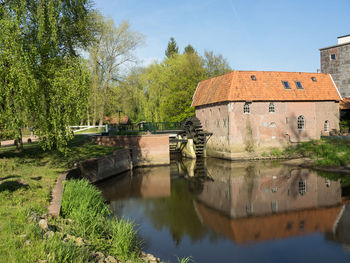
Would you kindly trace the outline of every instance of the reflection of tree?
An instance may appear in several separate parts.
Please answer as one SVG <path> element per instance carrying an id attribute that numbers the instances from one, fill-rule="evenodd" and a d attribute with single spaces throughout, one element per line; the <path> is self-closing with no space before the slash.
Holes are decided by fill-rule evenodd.
<path id="1" fill-rule="evenodd" d="M 188 191 L 189 183 L 183 179 L 176 179 L 171 181 L 171 196 L 167 198 L 158 198 L 145 203 L 145 209 L 146 213 L 155 228 L 159 230 L 163 228 L 168 228 L 177 246 L 179 244 L 184 236 L 189 236 L 192 241 L 200 240 L 207 236 L 211 232 L 207 228 L 203 227 L 197 215 L 193 205 L 193 200 L 195 196 Z"/>

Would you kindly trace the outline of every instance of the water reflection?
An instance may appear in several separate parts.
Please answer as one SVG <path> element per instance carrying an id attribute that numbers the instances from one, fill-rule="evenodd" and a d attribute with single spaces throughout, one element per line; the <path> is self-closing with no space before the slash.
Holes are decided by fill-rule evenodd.
<path id="1" fill-rule="evenodd" d="M 197 262 L 210 262 L 210 256 L 203 250 L 217 248 L 217 244 L 224 247 L 228 239 L 233 245 L 250 244 L 258 244 L 273 240 L 286 240 L 292 237 L 301 237 L 312 234 L 322 234 L 326 239 L 350 245 L 350 207 L 342 202 L 342 191 L 340 180 L 331 180 L 320 176 L 315 172 L 305 169 L 298 169 L 287 167 L 271 162 L 231 162 L 215 159 L 207 159 L 200 162 L 189 160 L 179 160 L 172 162 L 172 166 L 138 169 L 131 173 L 108 180 L 98 185 L 118 216 L 125 216 L 135 220 L 140 226 L 141 235 L 146 242 L 145 246 L 150 252 L 169 260 L 175 255 L 189 256 L 185 249 L 189 249 Z M 223 261 L 229 262 L 230 252 L 222 252 Z"/>

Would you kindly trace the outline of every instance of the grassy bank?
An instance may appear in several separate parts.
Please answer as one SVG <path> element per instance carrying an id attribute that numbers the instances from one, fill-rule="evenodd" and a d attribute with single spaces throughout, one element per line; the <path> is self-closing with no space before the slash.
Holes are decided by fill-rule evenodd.
<path id="1" fill-rule="evenodd" d="M 350 164 L 350 140 L 341 138 L 324 138 L 320 140 L 314 140 L 309 142 L 305 142 L 294 146 L 290 146 L 282 153 L 286 156 L 299 156 L 304 157 L 311 158 L 315 160 L 315 165 L 324 166 L 344 166 Z"/>
<path id="2" fill-rule="evenodd" d="M 83 238 L 90 251 L 100 251 L 106 255 L 110 255 L 123 261 L 132 259 L 137 260 L 140 253 L 134 226 L 133 224 L 123 219 L 118 219 L 112 216 L 107 204 L 106 205 L 100 192 L 95 187 L 91 185 L 85 180 L 72 180 L 66 182 L 62 203 L 62 216 L 73 220 L 68 225 L 60 224 L 62 233 Z"/>
<path id="3" fill-rule="evenodd" d="M 81 247 L 77 245 L 72 241 L 63 242 L 62 236 L 56 235 L 50 238 L 43 235 L 43 232 L 38 223 L 40 216 L 46 213 L 50 198 L 50 193 L 53 186 L 58 175 L 78 161 L 94 157 L 103 156 L 111 153 L 116 149 L 102 146 L 90 144 L 86 137 L 76 137 L 69 145 L 70 151 L 65 155 L 55 151 L 45 152 L 36 143 L 25 145 L 25 151 L 18 153 L 16 152 L 14 147 L 8 147 L 0 148 L 0 198 L 1 202 L 0 209 L 0 257 L 3 262 L 45 262 L 87 262 L 91 256 L 89 253 L 89 247 L 85 246 Z M 67 225 L 67 233 L 74 230 L 74 226 Z M 59 225 L 59 222 L 51 222 L 50 219 L 48 224 Z"/>

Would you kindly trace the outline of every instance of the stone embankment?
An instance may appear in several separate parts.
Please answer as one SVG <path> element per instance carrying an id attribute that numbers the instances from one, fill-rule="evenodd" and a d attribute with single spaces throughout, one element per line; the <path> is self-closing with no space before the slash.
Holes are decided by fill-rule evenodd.
<path id="1" fill-rule="evenodd" d="M 320 171 L 328 172 L 332 173 L 349 174 L 350 174 L 350 166 L 331 167 L 323 166 L 319 166 L 315 165 L 315 160 L 314 160 L 310 158 L 302 158 L 298 159 L 294 159 L 281 162 L 281 164 L 287 165 L 290 166 L 295 166 L 299 167 L 312 169 Z"/>
<path id="2" fill-rule="evenodd" d="M 63 192 L 63 181 L 67 178 L 87 178 L 92 184 L 97 182 L 132 169 L 136 167 L 160 165 L 166 165 L 170 164 L 169 138 L 168 135 L 146 135 L 144 136 L 99 136 L 92 138 L 96 143 L 100 145 L 121 147 L 128 148 L 114 151 L 112 155 L 82 161 L 76 164 L 74 168 L 60 175 L 52 192 L 52 199 L 48 211 L 49 215 L 58 217 L 61 209 L 61 203 Z M 96 262 L 114 263 L 119 261 L 111 256 L 106 256 L 100 252 L 93 252 L 93 256 Z M 43 230 L 44 238 L 50 238 L 55 234 L 48 225 L 46 219 L 38 219 L 39 225 Z M 143 261 L 153 263 L 161 262 L 159 258 L 154 257 L 153 255 L 141 252 L 140 256 Z M 80 238 L 67 235 L 64 236 L 58 232 L 57 234 L 62 236 L 63 240 L 73 240 L 78 245 L 85 245 L 87 242 Z"/>

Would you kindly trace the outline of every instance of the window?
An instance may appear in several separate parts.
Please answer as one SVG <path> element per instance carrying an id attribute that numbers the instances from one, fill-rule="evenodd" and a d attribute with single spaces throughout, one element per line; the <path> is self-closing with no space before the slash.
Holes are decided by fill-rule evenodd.
<path id="1" fill-rule="evenodd" d="M 330 187 L 331 183 L 329 179 L 325 179 L 325 183 L 326 187 Z"/>
<path id="2" fill-rule="evenodd" d="M 329 122 L 327 119 L 324 123 L 324 130 L 325 132 L 329 132 Z"/>
<path id="3" fill-rule="evenodd" d="M 305 180 L 301 180 L 299 181 L 298 190 L 300 195 L 305 195 L 306 193 L 306 182 Z"/>
<path id="4" fill-rule="evenodd" d="M 336 60 L 336 53 L 335 55 L 334 53 L 330 55 L 330 60 Z"/>
<path id="5" fill-rule="evenodd" d="M 300 115 L 297 119 L 297 124 L 298 130 L 303 130 L 305 127 L 305 120 L 304 116 Z"/>
<path id="6" fill-rule="evenodd" d="M 291 89 L 288 81 L 282 81 L 282 83 L 285 89 Z"/>
<path id="7" fill-rule="evenodd" d="M 269 105 L 269 111 L 270 113 L 274 113 L 275 111 L 275 106 L 273 102 L 272 101 Z"/>
<path id="8" fill-rule="evenodd" d="M 272 201 L 271 204 L 271 209 L 272 213 L 277 213 L 278 211 L 278 201 Z"/>
<path id="9" fill-rule="evenodd" d="M 311 77 L 312 81 L 315 82 L 317 81 L 316 77 Z"/>
<path id="10" fill-rule="evenodd" d="M 246 205 L 246 210 L 247 216 L 251 216 L 253 213 L 253 205 L 249 203 L 249 204 Z"/>
<path id="11" fill-rule="evenodd" d="M 249 114 L 250 112 L 250 104 L 252 103 L 245 103 L 244 106 L 244 113 Z"/>
<path id="12" fill-rule="evenodd" d="M 251 79 L 254 81 L 256 81 L 256 76 L 255 75 L 251 75 Z"/>
<path id="13" fill-rule="evenodd" d="M 297 89 L 303 89 L 303 87 L 300 81 L 297 81 L 295 82 Z"/>

